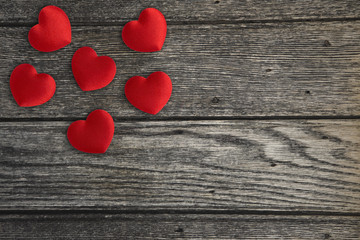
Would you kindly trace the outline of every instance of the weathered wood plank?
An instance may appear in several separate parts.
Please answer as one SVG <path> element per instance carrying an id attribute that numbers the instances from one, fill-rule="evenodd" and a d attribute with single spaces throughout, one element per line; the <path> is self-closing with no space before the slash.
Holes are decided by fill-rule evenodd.
<path id="1" fill-rule="evenodd" d="M 175 239 L 290 239 L 360 239 L 360 217 L 324 216 L 290 216 L 224 215 L 198 214 L 190 215 L 162 214 L 158 215 L 120 214 L 91 214 L 87 215 L 0 215 L 0 238 L 43 239 Z"/>
<path id="2" fill-rule="evenodd" d="M 68 15 L 73 25 L 80 24 L 107 23 L 124 23 L 137 18 L 142 9 L 149 7 L 155 7 L 162 11 L 169 22 L 227 21 L 272 20 L 325 19 L 359 18 L 360 13 L 360 7 L 357 0 L 345 0 L 341 1 L 323 0 L 309 0 L 303 1 L 281 0 L 253 0 L 249 1 L 231 0 L 184 0 L 168 1 L 158 0 L 148 1 L 144 0 L 128 1 L 112 1 L 102 0 L 98 1 L 46 0 L 14 0 L 10 1 L 6 0 L 0 0 L 0 23 L 17 23 L 36 24 L 38 13 L 42 7 L 53 4 L 62 8 Z"/>
<path id="3" fill-rule="evenodd" d="M 126 47 L 120 37 L 121 28 L 116 26 L 100 27 L 74 27 L 73 32 L 73 42 L 70 46 L 53 53 L 42 53 L 32 49 L 26 39 L 29 28 L 0 28 L 0 53 L 0 76 L 1 118 L 29 118 L 84 117 L 91 111 L 97 108 L 102 108 L 110 112 L 113 117 L 139 117 L 143 118 L 214 116 L 295 116 L 314 115 L 319 116 L 360 115 L 360 21 L 351 22 L 271 24 L 221 25 L 214 26 L 205 25 L 170 26 L 163 51 L 153 53 L 141 53 L 135 52 Z M 135 75 L 148 76 L 151 72 L 160 70 L 167 72 L 173 81 L 173 93 L 169 103 L 156 117 L 151 116 L 136 109 L 129 104 L 124 95 L 124 87 L 126 80 Z M 47 72 L 53 76 L 57 84 L 57 88 L 54 98 L 42 106 L 31 108 L 21 108 L 17 106 L 11 95 L 8 82 L 12 71 L 17 65 L 25 62 L 33 64 L 39 72 Z M 118 70 L 114 81 L 104 89 L 91 92 L 82 92 L 75 82 L 71 70 L 71 57 L 80 46 L 92 46 L 101 55 L 109 55 L 115 59 Z"/>
<path id="4" fill-rule="evenodd" d="M 202 121 L 132 122 L 116 123 L 115 136 L 106 154 L 102 155 L 86 154 L 73 149 L 67 141 L 66 132 L 69 122 L 36 122 L 8 123 L 4 122 L 0 124 L 0 185 L 0 209 L 175 209 L 231 209 L 291 211 L 360 212 L 360 120 L 313 120 L 311 121 Z"/>

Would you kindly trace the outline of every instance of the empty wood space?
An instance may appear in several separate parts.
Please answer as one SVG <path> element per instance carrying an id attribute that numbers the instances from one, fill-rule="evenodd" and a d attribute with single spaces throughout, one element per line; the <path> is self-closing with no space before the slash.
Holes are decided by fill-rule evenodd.
<path id="1" fill-rule="evenodd" d="M 79 239 L 91 239 L 95 238 L 104 239 L 129 239 L 130 235 L 132 239 L 195 239 L 199 238 L 206 239 L 243 239 L 245 235 L 247 239 L 358 239 L 360 222 L 359 218 L 346 216 L 279 216 L 269 215 L 261 216 L 255 215 L 203 214 L 99 214 L 83 214 L 57 214 L 25 215 L 13 214 L 0 216 L 0 222 L 1 226 L 0 237 L 23 238 L 25 231 L 28 238 L 37 239 L 47 239 L 51 238 L 70 239 L 75 236 Z"/>
<path id="2" fill-rule="evenodd" d="M 357 0 L 333 1 L 252 0 L 146 1 L 86 1 L 0 0 L 0 185 L 0 238 L 23 239 L 308 239 L 360 239 L 360 5 Z M 83 119 L 94 109 L 105 109 L 115 119 L 115 136 L 106 154 L 88 154 L 77 151 L 67 142 L 66 131 L 72 121 Z M 169 102 L 159 114 L 154 116 L 138 111 L 126 99 L 123 89 L 128 78 L 137 75 L 146 76 L 155 71 L 164 71 L 172 78 L 173 91 Z M 129 21 L 136 20 L 141 10 L 153 6 L 165 14 L 168 24 L 167 37 L 162 51 L 151 53 L 136 52 L 126 47 L 121 38 L 122 27 Z M 72 24 L 72 44 L 52 53 L 39 52 L 31 47 L 27 39 L 28 30 L 36 23 L 39 10 L 48 5 L 56 5 L 66 12 Z M 50 101 L 38 107 L 22 108 L 17 105 L 10 92 L 9 77 L 14 68 L 21 63 L 30 63 L 40 72 L 49 73 L 56 80 L 56 93 Z M 98 54 L 111 56 L 117 64 L 117 73 L 111 84 L 97 91 L 83 92 L 75 82 L 71 69 L 71 57 L 81 46 L 91 46 Z"/>
<path id="3" fill-rule="evenodd" d="M 360 212 L 360 163 L 358 159 L 360 152 L 360 120 L 266 121 L 202 121 L 116 122 L 114 139 L 106 154 L 100 155 L 82 153 L 71 147 L 66 137 L 67 128 L 71 122 L 21 122 L 1 123 L 2 155 L 1 183 L 4 187 L 0 191 L 2 198 L 0 209 L 66 209 L 95 207 L 99 209 L 186 209 L 273 210 L 280 211 L 291 210 L 337 212 L 349 213 Z"/>

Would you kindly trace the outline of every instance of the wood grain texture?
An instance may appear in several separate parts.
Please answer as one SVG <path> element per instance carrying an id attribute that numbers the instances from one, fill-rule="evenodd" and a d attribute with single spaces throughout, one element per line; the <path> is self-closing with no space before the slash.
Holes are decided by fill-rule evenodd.
<path id="1" fill-rule="evenodd" d="M 55 5 L 63 9 L 69 17 L 73 25 L 84 24 L 109 23 L 114 24 L 122 24 L 128 21 L 136 19 L 142 10 L 148 7 L 154 7 L 162 11 L 169 23 L 176 22 L 227 21 L 288 20 L 317 19 L 329 19 L 358 18 L 360 14 L 360 7 L 357 0 L 344 0 L 340 1 L 324 0 L 307 0 L 303 1 L 283 0 L 253 0 L 249 1 L 241 0 L 179 0 L 173 1 L 155 0 L 149 1 L 145 0 L 127 1 L 111 1 L 105 0 L 95 1 L 79 0 L 81 1 L 63 0 L 30 0 L 14 0 L 10 1 L 4 0 L 0 0 L 0 24 L 15 23 L 35 24 L 37 21 L 38 13 L 42 7 L 49 5 Z"/>
<path id="2" fill-rule="evenodd" d="M 338 212 L 360 212 L 360 120 L 314 120 L 310 121 L 172 121 L 132 122 L 116 123 L 114 139 L 105 155 L 87 154 L 78 151 L 71 147 L 66 138 L 66 132 L 70 122 L 44 122 L 0 123 L 0 150 L 0 209 L 119 209 L 124 210 L 145 209 L 152 210 L 167 209 L 206 210 L 211 209 L 242 210 L 309 211 Z"/>
<path id="3" fill-rule="evenodd" d="M 360 114 L 360 21 L 350 23 L 344 22 L 312 23 L 288 23 L 225 25 L 189 25 L 169 26 L 167 38 L 163 50 L 155 53 L 138 53 L 127 48 L 121 39 L 121 27 L 116 26 L 96 27 L 73 27 L 73 41 L 70 46 L 52 53 L 42 53 L 32 49 L 26 39 L 29 28 L 24 27 L 14 28 L 0 27 L 0 41 L 4 44 L 0 45 L 0 76 L 1 118 L 65 118 L 84 117 L 93 110 L 99 108 L 106 109 L 114 118 L 145 118 L 160 119 L 164 117 L 205 117 L 274 116 L 348 116 Z M 129 78 L 135 75 L 147 76 L 153 71 L 165 71 L 173 80 L 173 92 L 169 102 L 161 112 L 155 117 L 137 110 L 129 104 L 124 95 L 124 85 Z M 56 81 L 57 89 L 53 99 L 40 107 L 26 108 L 18 107 L 12 97 L 8 83 L 12 70 L 20 63 L 31 63 L 38 71 L 51 74 Z M 113 82 L 105 88 L 97 91 L 89 92 L 82 92 L 74 80 L 71 69 L 71 59 L 74 52 L 81 46 L 91 46 L 101 55 L 107 55 L 115 59 L 117 66 L 117 73 Z"/>
<path id="4" fill-rule="evenodd" d="M 0 238 L 23 239 L 309 239 L 313 240 L 324 239 L 360 239 L 360 217 L 305 216 L 262 216 L 244 215 L 240 216 L 228 215 L 205 215 L 199 214 L 185 215 L 166 215 L 114 214 L 64 215 L 0 215 Z"/>
<path id="5" fill-rule="evenodd" d="M 0 185 L 0 239 L 199 239 L 360 239 L 360 120 L 355 119 L 360 115 L 360 5 L 358 0 L 306 0 L 302 1 L 282 0 L 220 0 L 130 1 L 16 0 L 10 1 L 0 0 Z M 84 119 L 93 109 L 106 109 L 116 120 L 115 136 L 107 153 L 103 155 L 85 154 L 72 148 L 66 138 L 66 131 L 72 120 Z M 126 80 L 135 75 L 146 76 L 158 70 L 168 73 L 173 81 L 174 89 L 170 101 L 158 116 L 150 116 L 137 110 L 128 103 L 123 92 Z M 163 12 L 169 25 L 167 38 L 163 50 L 155 53 L 138 53 L 126 48 L 121 39 L 122 25 L 136 18 L 145 7 L 155 7 Z M 52 53 L 41 53 L 31 48 L 27 40 L 27 32 L 36 23 L 40 8 L 52 4 L 59 6 L 68 14 L 72 24 L 73 40 L 68 47 Z M 58 84 L 54 98 L 44 105 L 33 108 L 19 108 L 12 98 L 9 87 L 10 72 L 20 63 L 31 63 L 40 72 L 50 73 Z M 118 71 L 114 81 L 106 88 L 93 92 L 82 92 L 76 84 L 71 72 L 71 56 L 81 46 L 91 46 L 101 55 L 107 55 L 115 59 Z M 351 120 L 240 120 L 226 121 L 235 118 L 268 119 L 273 117 L 355 118 Z M 183 121 L 186 119 L 214 119 L 210 121 Z"/>

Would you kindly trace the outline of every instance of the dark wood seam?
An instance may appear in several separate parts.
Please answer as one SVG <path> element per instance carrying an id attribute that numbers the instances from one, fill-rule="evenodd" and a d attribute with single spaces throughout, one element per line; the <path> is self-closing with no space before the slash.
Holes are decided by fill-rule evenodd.
<path id="1" fill-rule="evenodd" d="M 167 21 L 167 25 L 210 25 L 233 24 L 241 24 L 264 23 L 291 23 L 314 22 L 334 22 L 355 21 L 359 21 L 360 17 L 354 17 L 352 18 L 318 18 L 296 19 L 268 19 L 260 20 L 262 19 L 254 20 L 234 20 L 236 21 L 228 20 L 204 21 Z M 79 27 L 84 26 L 121 26 L 125 25 L 128 21 L 108 22 L 80 22 L 72 21 L 70 25 Z M 19 23 L 7 22 L 0 23 L 0 27 L 31 27 L 38 22 Z"/>
<path id="2" fill-rule="evenodd" d="M 178 210 L 174 209 L 146 210 L 130 210 L 108 209 L 98 210 L 100 209 L 91 209 L 91 207 L 87 207 L 90 209 L 74 210 L 1 210 L 0 215 L 20 214 L 23 215 L 47 215 L 70 214 L 134 214 L 149 214 L 153 215 L 162 214 L 172 214 L 177 215 L 182 214 L 197 215 L 195 214 L 228 215 L 270 215 L 293 216 L 355 216 L 353 217 L 360 216 L 360 212 L 333 212 L 311 211 L 269 211 L 247 210 Z"/>
<path id="3" fill-rule="evenodd" d="M 113 117 L 115 122 L 122 122 L 145 121 L 213 121 L 222 121 L 242 120 L 247 121 L 252 120 L 256 121 L 277 120 L 353 120 L 360 119 L 360 115 L 348 115 L 350 116 L 342 115 L 337 115 L 333 116 L 239 116 L 223 116 L 225 117 L 217 116 L 203 117 L 195 116 L 173 117 L 157 117 L 155 118 L 151 116 L 149 118 L 145 117 Z M 69 117 L 59 117 L 57 118 L 0 118 L 0 122 L 46 122 L 69 121 L 74 121 L 79 120 L 79 118 Z"/>

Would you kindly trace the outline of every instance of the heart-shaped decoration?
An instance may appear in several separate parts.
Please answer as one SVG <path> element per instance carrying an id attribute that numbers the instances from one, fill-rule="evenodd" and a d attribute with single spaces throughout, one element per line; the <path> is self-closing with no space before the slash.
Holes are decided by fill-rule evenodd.
<path id="1" fill-rule="evenodd" d="M 67 132 L 67 136 L 70 143 L 73 147 L 80 151 L 90 153 L 105 153 L 109 146 L 112 140 L 114 133 L 114 123 L 112 118 L 110 114 L 103 110 L 99 109 L 94 111 L 89 114 L 86 120 L 79 120 L 72 123 L 69 127 Z"/>
<path id="2" fill-rule="evenodd" d="M 107 56 L 98 56 L 92 48 L 88 47 L 82 47 L 75 52 L 72 59 L 72 70 L 76 81 L 80 87 L 84 91 L 90 91 L 100 89 L 108 85 L 112 81 L 115 76 L 116 70 L 116 65 L 113 59 Z"/>
<path id="3" fill-rule="evenodd" d="M 169 99 L 171 95 L 172 89 L 172 83 L 170 77 L 166 73 L 162 72 L 154 72 L 147 78 L 139 76 L 134 76 L 128 80 L 125 86 L 125 94 L 129 102 L 135 107 L 147 113 L 155 115 L 165 106 Z"/>
<path id="4" fill-rule="evenodd" d="M 133 50 L 141 52 L 151 52 L 160 51 L 164 43 L 166 37 L 167 27 L 165 18 L 162 13 L 158 10 L 154 8 L 147 8 L 141 12 L 138 20 L 127 23 L 124 27 L 122 31 L 122 37 L 124 42 L 127 46 Z"/>
<path id="5" fill-rule="evenodd" d="M 42 52 L 50 52 L 55 51 L 64 47 L 71 42 L 71 27 L 70 22 L 67 16 L 63 10 L 55 6 L 46 6 L 40 11 L 39 16 L 39 24 L 33 26 L 29 32 L 28 37 L 31 46 L 38 50 Z"/>
<path id="6" fill-rule="evenodd" d="M 55 92 L 56 88 L 56 84 L 54 80 L 50 75 L 43 73 L 38 74 L 36 70 L 32 65 L 28 64 L 21 64 L 14 69 L 10 77 L 10 88 L 13 96 L 18 105 L 22 107 L 30 107 L 40 105 L 46 102 L 51 99 Z"/>

